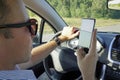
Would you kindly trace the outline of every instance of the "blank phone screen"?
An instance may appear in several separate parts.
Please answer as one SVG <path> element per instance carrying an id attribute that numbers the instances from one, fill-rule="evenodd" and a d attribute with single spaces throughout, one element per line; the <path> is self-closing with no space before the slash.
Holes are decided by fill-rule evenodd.
<path id="1" fill-rule="evenodd" d="M 94 30 L 95 19 L 82 19 L 82 23 L 80 29 L 79 42 L 79 47 L 82 47 L 89 48 L 90 46 L 92 36 L 93 28 Z"/>

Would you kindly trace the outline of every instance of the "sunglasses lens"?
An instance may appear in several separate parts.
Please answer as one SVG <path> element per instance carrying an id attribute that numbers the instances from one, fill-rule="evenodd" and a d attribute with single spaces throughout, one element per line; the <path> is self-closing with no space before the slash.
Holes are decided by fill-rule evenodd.
<path id="1" fill-rule="evenodd" d="M 30 19 L 31 26 L 29 26 L 29 29 L 32 35 L 36 35 L 38 26 L 37 20 L 34 19 Z"/>
<path id="2" fill-rule="evenodd" d="M 31 25 L 31 33 L 34 35 L 36 35 L 37 31 L 37 26 L 35 25 Z"/>

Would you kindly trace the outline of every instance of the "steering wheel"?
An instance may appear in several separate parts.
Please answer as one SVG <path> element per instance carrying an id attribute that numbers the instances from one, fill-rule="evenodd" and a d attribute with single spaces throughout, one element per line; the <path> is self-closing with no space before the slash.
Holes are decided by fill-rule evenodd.
<path id="1" fill-rule="evenodd" d="M 67 46 L 66 47 L 62 47 L 62 46 L 56 48 L 53 52 L 57 52 L 56 53 L 53 54 L 57 54 L 58 51 L 59 53 L 60 51 L 59 55 L 60 53 L 59 57 L 55 56 L 58 58 L 59 58 L 60 61 L 62 61 L 62 58 L 61 57 L 67 58 L 66 61 L 70 60 L 68 61 L 70 62 L 65 62 L 67 63 L 67 68 L 66 67 L 66 66 L 62 66 L 62 67 L 64 67 L 65 68 L 60 69 L 56 68 L 56 66 L 60 66 L 62 65 L 59 65 L 59 62 L 57 62 L 58 65 L 54 66 L 54 68 L 50 68 L 49 63 L 49 58 L 50 56 L 44 59 L 43 62 L 44 67 L 45 71 L 48 76 L 50 80 L 63 80 L 61 79 L 63 75 L 67 72 L 74 70 L 79 72 L 79 74 L 74 74 L 78 76 L 73 80 L 82 80 L 82 77 L 77 65 L 76 55 L 75 57 L 74 53 L 76 50 L 77 45 L 75 45 L 78 41 L 78 37 L 74 39 L 66 42 L 67 44 Z M 98 47 L 97 52 L 98 54 L 102 54 L 100 53 L 103 52 L 104 48 L 104 43 L 102 39 L 98 36 L 97 37 L 97 49 Z M 60 32 L 59 32 L 54 35 L 52 39 L 60 35 L 62 33 Z M 57 60 L 52 60 L 53 62 L 53 64 L 55 64 L 54 61 L 56 61 Z M 72 65 L 69 64 L 73 63 L 72 64 Z M 52 53 L 51 55 L 53 56 Z M 68 57 L 63 57 L 66 56 Z M 69 69 L 67 69 L 68 68 L 69 66 Z M 102 73 L 101 75 L 103 75 Z"/>

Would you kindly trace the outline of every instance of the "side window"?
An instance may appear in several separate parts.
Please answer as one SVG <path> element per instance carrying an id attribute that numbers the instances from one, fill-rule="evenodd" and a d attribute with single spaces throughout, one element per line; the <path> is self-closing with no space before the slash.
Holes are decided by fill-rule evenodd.
<path id="1" fill-rule="evenodd" d="M 42 38 L 42 42 L 47 42 L 51 40 L 54 35 L 55 34 L 53 29 L 52 28 L 49 24 L 46 23 L 48 22 L 45 22 L 43 32 Z"/>
<path id="2" fill-rule="evenodd" d="M 37 20 L 38 22 L 38 31 L 36 32 L 39 32 L 40 27 L 41 19 L 38 15 L 31 11 L 32 10 L 27 9 L 28 13 L 30 18 L 33 18 Z M 35 44 L 35 45 L 40 43 L 40 37 L 38 33 L 37 34 L 33 39 L 33 44 Z"/>
<path id="3" fill-rule="evenodd" d="M 47 22 L 48 21 L 46 21 L 36 14 L 28 9 L 28 11 L 30 18 L 33 18 L 37 20 L 38 22 L 38 32 L 36 36 L 35 36 L 33 40 L 33 44 L 36 44 L 34 45 L 39 44 L 40 44 L 50 41 L 54 34 L 54 30 L 52 28 Z"/>

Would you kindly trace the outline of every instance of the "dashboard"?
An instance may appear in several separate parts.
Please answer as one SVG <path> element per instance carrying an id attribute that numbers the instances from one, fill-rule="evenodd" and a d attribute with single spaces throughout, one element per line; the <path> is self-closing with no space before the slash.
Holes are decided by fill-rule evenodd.
<path id="1" fill-rule="evenodd" d="M 118 65 L 120 65 L 120 35 L 116 35 L 111 42 L 109 50 L 110 50 L 108 56 L 109 61 L 110 61 L 115 64 Z"/>
<path id="2" fill-rule="evenodd" d="M 120 80 L 119 75 L 120 77 L 120 33 L 104 32 L 98 32 L 97 37 L 97 52 L 99 55 L 99 62 L 103 64 L 102 65 L 101 69 L 97 68 L 98 69 L 97 72 L 101 72 L 103 74 L 99 74 L 101 75 L 100 79 L 103 80 Z M 74 49 L 77 45 L 75 44 L 78 44 L 78 39 L 73 39 L 75 40 L 70 41 L 68 45 L 70 47 Z M 103 71 L 100 71 L 101 70 Z"/>

